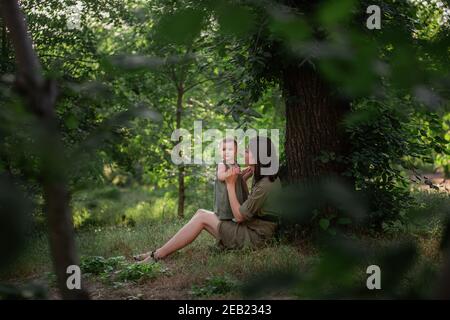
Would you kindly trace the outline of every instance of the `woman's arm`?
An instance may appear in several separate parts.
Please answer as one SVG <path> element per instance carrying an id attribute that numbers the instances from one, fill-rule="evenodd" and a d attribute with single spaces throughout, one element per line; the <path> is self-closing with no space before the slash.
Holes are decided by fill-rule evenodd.
<path id="1" fill-rule="evenodd" d="M 253 175 L 253 167 L 250 166 L 245 169 L 241 171 L 242 176 L 245 182 L 249 180 L 248 179 Z"/>
<path id="2" fill-rule="evenodd" d="M 253 175 L 253 167 L 250 166 L 245 169 L 241 171 L 241 173 L 243 180 L 243 186 L 244 190 L 248 196 L 249 192 L 249 191 L 247 183 L 248 179 Z"/>
<path id="3" fill-rule="evenodd" d="M 236 221 L 239 223 L 245 220 L 239 210 L 241 204 L 239 202 L 237 198 L 235 186 L 235 183 L 231 184 L 227 184 L 227 188 L 229 197 L 230 205 L 231 208 Z"/>
<path id="4" fill-rule="evenodd" d="M 242 180 L 242 183 L 244 191 L 248 197 L 249 191 L 248 186 L 246 180 Z"/>

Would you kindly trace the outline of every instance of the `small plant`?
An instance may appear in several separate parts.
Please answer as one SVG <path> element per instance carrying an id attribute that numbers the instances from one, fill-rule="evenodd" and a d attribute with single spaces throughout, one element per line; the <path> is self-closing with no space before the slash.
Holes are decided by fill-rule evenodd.
<path id="1" fill-rule="evenodd" d="M 206 279 L 206 284 L 199 286 L 194 285 L 191 290 L 191 293 L 196 296 L 201 296 L 222 295 L 228 293 L 234 290 L 238 287 L 237 282 L 227 276 L 214 276 Z"/>
<path id="2" fill-rule="evenodd" d="M 336 214 L 332 214 L 327 217 L 321 218 L 319 221 L 319 225 L 322 230 L 330 234 L 331 235 L 336 235 L 337 231 L 336 232 L 336 227 L 340 227 L 351 224 L 352 222 L 351 218 L 345 217 L 339 217 L 338 218 Z"/>
<path id="3" fill-rule="evenodd" d="M 101 256 L 94 256 L 90 257 L 84 257 L 81 259 L 81 263 L 80 267 L 83 272 L 92 274 L 96 275 L 100 275 L 109 273 L 117 269 L 125 264 L 125 257 L 121 256 L 113 257 L 109 258 L 105 258 Z"/>
<path id="4" fill-rule="evenodd" d="M 383 231 L 389 234 L 403 233 L 406 231 L 407 231 L 408 226 L 402 221 L 398 219 L 396 220 L 387 222 L 383 222 L 382 225 L 382 227 Z"/>
<path id="5" fill-rule="evenodd" d="M 168 271 L 158 263 L 152 264 L 128 264 L 123 256 L 112 257 L 110 258 L 105 258 L 101 256 L 95 256 L 91 257 L 82 257 L 81 268 L 83 272 L 99 276 L 101 280 L 116 288 L 123 286 L 123 282 L 131 281 L 134 282 L 146 279 L 150 279 L 154 278 L 160 274 Z"/>
<path id="6" fill-rule="evenodd" d="M 46 273 L 45 273 L 47 281 L 49 286 L 56 286 L 57 282 L 57 278 L 55 273 L 53 272 L 48 272 Z"/>
<path id="7" fill-rule="evenodd" d="M 146 279 L 152 279 L 164 271 L 160 264 L 156 263 L 151 264 L 131 264 L 127 266 L 121 270 L 117 273 L 117 280 L 122 281 L 132 281 L 134 282 Z"/>

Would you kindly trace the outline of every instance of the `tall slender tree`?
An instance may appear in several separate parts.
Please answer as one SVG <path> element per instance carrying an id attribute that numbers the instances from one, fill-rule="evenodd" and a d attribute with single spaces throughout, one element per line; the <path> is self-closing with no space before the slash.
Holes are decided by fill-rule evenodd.
<path id="1" fill-rule="evenodd" d="M 42 163 L 40 170 L 40 179 L 44 195 L 45 205 L 49 228 L 49 238 L 54 267 L 57 277 L 59 290 L 64 299 L 85 299 L 90 297 L 84 289 L 70 290 L 67 285 L 68 276 L 67 268 L 72 265 L 79 265 L 79 261 L 74 238 L 74 233 L 69 202 L 69 195 L 63 170 L 64 164 L 64 154 L 59 134 L 55 112 L 55 104 L 57 96 L 56 82 L 44 78 L 41 66 L 33 47 L 31 39 L 27 31 L 25 19 L 16 0 L 2 0 L 0 3 L 2 16 L 4 23 L 8 29 L 17 62 L 17 69 L 16 88 L 23 98 L 28 109 L 39 121 L 40 129 L 42 133 L 40 140 Z"/>

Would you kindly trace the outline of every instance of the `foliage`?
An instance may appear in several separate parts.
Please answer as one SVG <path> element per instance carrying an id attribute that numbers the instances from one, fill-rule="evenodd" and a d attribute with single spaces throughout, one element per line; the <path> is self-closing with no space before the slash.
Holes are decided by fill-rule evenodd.
<path id="1" fill-rule="evenodd" d="M 152 279 L 156 277 L 161 273 L 165 272 L 161 265 L 157 263 L 146 263 L 144 264 L 132 264 L 127 266 L 121 270 L 117 274 L 117 279 L 120 281 L 138 281 L 143 280 Z"/>
<path id="2" fill-rule="evenodd" d="M 442 225 L 443 217 L 432 219 L 423 212 L 442 213 L 448 211 L 448 194 L 418 197 L 410 191 L 412 176 L 433 188 L 429 181 L 418 178 L 422 171 L 435 171 L 450 176 L 449 88 L 449 3 L 437 1 L 379 1 L 383 14 L 383 29 L 370 31 L 364 27 L 368 1 L 324 1 L 312 7 L 305 1 L 150 1 L 25 0 L 20 2 L 24 9 L 32 38 L 47 77 L 58 80 L 59 93 L 56 112 L 68 163 L 58 163 L 66 168 L 72 194 L 71 204 L 82 251 L 92 256 L 82 258 L 82 270 L 110 281 L 136 281 L 153 278 L 165 272 L 159 264 L 145 265 L 127 264 L 123 257 L 103 258 L 118 253 L 126 255 L 145 245 L 163 242 L 187 221 L 173 221 L 176 208 L 178 167 L 171 163 L 170 152 L 174 144 L 170 137 L 177 124 L 178 100 L 182 105 L 180 127 L 191 128 L 194 120 L 201 120 L 205 128 L 280 128 L 281 164 L 286 168 L 284 104 L 291 99 L 283 89 L 283 70 L 307 63 L 328 82 L 333 92 L 352 102 L 352 110 L 344 122 L 353 149 L 347 157 L 324 152 L 316 161 L 344 163 L 348 168 L 345 174 L 353 184 L 339 184 L 342 177 L 310 186 L 290 186 L 286 188 L 281 202 L 287 216 L 295 222 L 306 222 L 331 238 L 331 243 L 318 249 L 323 253 L 319 262 L 303 275 L 282 272 L 280 282 L 295 286 L 293 294 L 300 297 L 373 297 L 354 289 L 364 276 L 364 264 L 372 258 L 400 274 L 398 278 L 388 273 L 387 297 L 422 297 L 428 294 L 418 283 L 435 280 L 435 269 L 420 261 L 417 245 L 409 242 L 368 256 L 366 246 L 350 247 L 346 241 L 333 243 L 350 226 L 366 231 L 381 230 L 392 236 L 425 234 L 435 239 L 448 229 Z M 1 266 L 14 259 L 31 229 L 38 248 L 30 254 L 42 263 L 48 256 L 40 226 L 44 226 L 42 191 L 39 186 L 38 169 L 42 164 L 36 119 L 26 112 L 14 86 L 14 55 L 5 28 L 0 24 L 2 32 L 0 70 L 0 240 Z M 185 166 L 186 210 L 191 214 L 199 208 L 212 208 L 212 184 L 215 168 L 203 166 Z M 213 276 L 191 290 L 198 296 L 226 294 L 236 289 L 234 280 L 221 276 Z M 40 293 L 19 292 L 1 286 L 0 297 L 39 297 Z M 244 266 L 247 271 L 266 258 L 252 253 L 254 260 Z M 318 215 L 318 209 L 336 206 L 338 213 Z M 400 278 L 409 280 L 407 288 L 397 282 Z M 230 263 L 234 272 L 240 272 L 241 265 Z M 228 257 L 244 259 L 244 255 Z M 217 264 L 224 262 L 213 257 Z"/>
<path id="3" fill-rule="evenodd" d="M 125 263 L 125 259 L 123 256 L 119 256 L 115 257 L 105 258 L 101 256 L 91 256 L 87 257 L 82 257 L 81 260 L 80 267 L 83 273 L 88 273 L 96 275 L 99 275 L 112 272 L 120 267 L 123 267 Z"/>
<path id="4" fill-rule="evenodd" d="M 440 79 L 440 74 L 434 71 L 446 66 L 436 50 L 440 48 L 440 35 L 445 33 L 446 22 L 424 22 L 424 14 L 439 17 L 446 9 L 440 5 L 428 13 L 414 5 L 393 5 L 390 1 L 382 2 L 387 31 L 402 27 L 401 38 L 388 33 L 372 34 L 355 29 L 361 17 L 356 17 L 345 29 L 348 42 L 356 44 L 354 48 L 348 48 L 333 31 L 334 26 L 342 28 L 365 3 L 358 4 L 353 10 L 342 10 L 334 17 L 327 6 L 317 8 L 318 14 L 304 19 L 293 7 L 283 14 L 278 3 L 269 6 L 221 1 L 216 3 L 183 1 L 173 5 L 158 0 L 150 4 L 139 1 L 92 3 L 84 1 L 43 2 L 25 1 L 24 5 L 35 44 L 48 74 L 62 79 L 58 109 L 63 139 L 70 153 L 71 186 L 74 191 L 110 184 L 128 187 L 134 184 L 154 185 L 156 190 L 167 189 L 162 201 L 172 201 L 176 194 L 172 187 L 177 182 L 177 167 L 170 164 L 170 150 L 174 143 L 168 139 L 174 128 L 177 90 L 181 80 L 185 89 L 182 127 L 191 127 L 194 120 L 202 119 L 205 127 L 225 128 L 231 126 L 281 129 L 281 162 L 284 169 L 284 106 L 279 71 L 297 59 L 297 45 L 305 42 L 299 56 L 310 55 L 306 62 L 316 65 L 332 82 L 357 98 L 371 88 L 375 91 L 381 88 L 367 67 L 374 64 L 395 69 L 392 77 L 385 76 L 384 83 L 399 84 L 403 89 L 409 86 L 406 78 L 394 78 L 405 70 L 396 69 L 411 45 L 419 45 L 415 56 L 422 61 L 424 76 L 417 76 L 418 86 L 414 87 L 411 100 L 420 99 L 426 104 L 444 91 L 440 85 L 437 91 L 419 82 L 423 79 Z M 347 159 L 357 180 L 356 187 L 372 195 L 371 203 L 381 206 L 371 208 L 377 225 L 390 215 L 394 220 L 409 202 L 398 163 L 403 156 L 416 161 L 413 147 L 396 147 L 411 138 L 404 128 L 391 131 L 384 121 L 368 113 L 377 107 L 389 124 L 406 105 L 412 105 L 412 101 L 396 100 L 388 84 L 383 86 L 384 96 L 375 99 L 378 106 L 361 106 L 372 102 L 356 102 L 354 118 L 369 109 L 365 123 L 366 128 L 361 127 L 352 133 L 355 152 Z M 19 124 L 15 114 L 4 114 L 7 125 L 2 151 L 3 167 L 26 179 L 25 183 L 34 197 L 39 195 L 33 172 L 39 160 L 32 153 L 33 132 L 12 130 L 19 125 L 23 128 L 33 126 L 27 117 Z M 198 182 L 204 186 L 212 176 L 212 167 L 185 167 L 187 191 Z M 435 148 L 433 157 L 438 165 L 449 171 L 442 147 L 445 143 L 436 139 L 442 133 L 434 126 L 429 128 Z M 102 223 L 87 208 L 80 208 L 75 215 L 76 225 Z M 137 105 L 146 105 L 159 114 L 160 122 L 155 121 L 155 114 L 148 119 L 142 113 L 132 114 L 124 121 L 122 115 Z M 311 43 L 313 23 L 322 23 L 329 36 L 322 43 Z M 80 28 L 70 28 L 73 4 L 81 10 Z M 383 143 L 377 148 L 361 139 L 369 130 Z M 307 51 L 317 45 L 329 46 L 329 56 Z M 429 47 L 408 34 L 412 30 L 419 33 L 422 41 L 435 40 Z M 348 58 L 339 56 L 340 50 L 353 50 Z M 376 169 L 365 170 L 360 162 L 371 163 Z M 340 72 L 341 64 L 359 72 Z M 390 143 L 382 138 L 385 133 L 394 134 Z M 320 161 L 332 161 L 333 155 L 322 155 Z M 127 219 L 115 222 L 133 224 L 135 219 Z M 430 141 L 424 139 L 422 144 L 425 151 Z M 188 205 L 193 206 L 195 197 L 188 198 Z M 51 5 L 58 10 L 53 13 L 47 10 Z M 362 47 L 358 44 L 362 37 L 366 37 Z M 347 0 L 346 4 L 350 7 L 356 3 Z M 414 58 L 405 67 L 416 63 Z M 60 19 L 53 19 L 57 11 Z M 173 32 L 181 28 L 185 33 Z M 423 18 L 414 20 L 416 14 Z"/>
<path id="5" fill-rule="evenodd" d="M 90 274 L 98 276 L 102 279 L 117 286 L 122 282 L 126 282 L 131 281 L 131 282 L 142 281 L 154 278 L 163 273 L 167 272 L 167 269 L 157 263 L 148 263 L 144 264 L 128 263 L 124 257 L 120 256 L 105 258 L 102 256 L 89 256 L 87 257 L 82 257 L 80 267 L 83 273 Z"/>
<path id="6" fill-rule="evenodd" d="M 370 217 L 372 226 L 381 227 L 381 222 L 401 224 L 406 210 L 416 205 L 409 193 L 410 179 L 409 174 L 417 172 L 414 164 L 421 162 L 433 162 L 431 155 L 435 152 L 442 154 L 447 153 L 447 143 L 444 137 L 446 132 L 442 130 L 438 114 L 415 111 L 409 99 L 392 98 L 384 102 L 366 99 L 361 101 L 354 106 L 354 112 L 346 119 L 347 127 L 352 143 L 352 151 L 349 157 L 341 160 L 351 164 L 349 170 L 345 173 L 355 179 L 356 188 L 363 191 L 369 197 Z M 402 105 L 402 109 L 398 109 L 397 105 Z"/>
<path id="7" fill-rule="evenodd" d="M 366 193 L 370 198 L 370 217 L 372 225 L 380 227 L 381 222 L 397 219 L 402 211 L 412 204 L 408 189 L 408 179 L 402 172 L 403 157 L 418 151 L 412 149 L 418 145 L 412 145 L 408 139 L 408 133 L 403 121 L 408 115 L 395 114 L 395 110 L 392 106 L 372 101 L 364 101 L 356 106 L 356 114 L 352 114 L 354 119 L 359 116 L 375 119 L 368 121 L 361 121 L 356 125 L 351 124 L 349 129 L 353 150 L 347 161 L 351 164 L 351 169 L 347 174 L 355 178 L 355 187 Z"/>

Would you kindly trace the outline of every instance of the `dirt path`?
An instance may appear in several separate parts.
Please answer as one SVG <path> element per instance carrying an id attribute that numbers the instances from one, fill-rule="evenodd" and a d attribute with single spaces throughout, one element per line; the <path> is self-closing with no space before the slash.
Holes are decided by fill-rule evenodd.
<path id="1" fill-rule="evenodd" d="M 424 173 L 416 175 L 411 173 L 410 177 L 410 181 L 415 182 L 415 186 L 420 190 L 424 191 L 437 190 L 445 192 L 450 193 L 450 179 L 444 177 L 443 173 Z"/>

